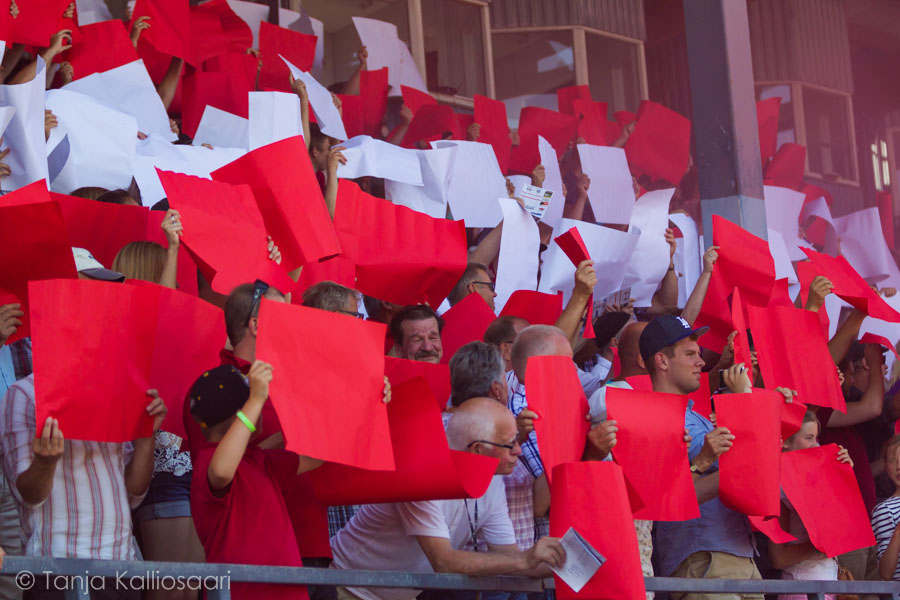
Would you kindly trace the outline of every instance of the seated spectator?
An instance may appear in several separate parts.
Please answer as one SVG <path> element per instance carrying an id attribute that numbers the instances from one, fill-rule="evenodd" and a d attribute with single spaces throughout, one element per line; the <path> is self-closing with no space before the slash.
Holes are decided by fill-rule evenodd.
<path id="1" fill-rule="evenodd" d="M 111 191 L 105 193 L 96 198 L 97 201 L 102 202 L 122 205 L 141 206 L 140 202 L 139 202 L 125 190 L 120 189 Z"/>
<path id="2" fill-rule="evenodd" d="M 394 349 L 398 358 L 439 364 L 443 355 L 441 336 L 444 320 L 429 307 L 425 305 L 416 305 L 407 307 L 393 317 L 389 325 L 391 334 L 395 343 Z"/>
<path id="3" fill-rule="evenodd" d="M 576 362 L 580 368 L 602 378 L 611 379 L 613 375 L 613 364 L 615 357 L 613 349 L 618 345 L 617 336 L 631 320 L 632 315 L 628 313 L 615 311 L 616 312 L 607 312 L 594 320 L 595 338 L 588 339 L 575 355 Z"/>
<path id="4" fill-rule="evenodd" d="M 315 284 L 303 292 L 303 306 L 339 313 L 362 319 L 364 315 L 358 311 L 360 296 L 359 292 L 330 281 L 323 281 Z"/>
<path id="5" fill-rule="evenodd" d="M 565 554 L 556 538 L 544 538 L 526 552 L 518 551 L 501 481 L 495 477 L 484 496 L 473 500 L 446 500 L 370 505 L 365 506 L 332 541 L 335 567 L 343 569 L 388 570 L 415 573 L 457 573 L 475 576 L 507 574 L 522 574 L 541 577 L 549 575 L 548 565 L 559 566 L 565 561 Z M 511 474 L 521 452 L 518 445 L 515 420 L 506 408 L 490 398 L 472 398 L 456 410 L 447 431 L 449 445 L 453 449 L 499 458 L 497 475 Z M 339 588 L 338 595 L 340 600 L 389 598 L 393 600 L 411 599 L 419 595 L 419 590 L 403 590 L 354 588 Z M 488 552 L 471 552 L 462 550 L 468 542 L 477 547 L 482 540 L 488 545 Z"/>
<path id="6" fill-rule="evenodd" d="M 895 486 L 895 491 L 893 495 L 877 505 L 872 513 L 872 526 L 876 541 L 879 571 L 880 577 L 885 580 L 900 581 L 900 434 L 892 438 L 885 446 L 884 454 L 887 474 Z"/>
<path id="7" fill-rule="evenodd" d="M 495 310 L 495 299 L 497 295 L 494 290 L 495 286 L 488 269 L 484 264 L 473 262 L 469 262 L 460 279 L 449 294 L 447 299 L 451 306 L 457 303 L 470 294 L 477 293 L 485 300 L 492 310 Z"/>
<path id="8" fill-rule="evenodd" d="M 483 338 L 485 342 L 497 348 L 500 352 L 504 362 L 506 372 L 512 371 L 511 352 L 512 347 L 519 333 L 525 328 L 529 326 L 528 321 L 519 317 L 511 316 L 501 316 L 488 326 Z"/>
<path id="9" fill-rule="evenodd" d="M 177 274 L 178 254 L 183 228 L 178 211 L 169 209 L 160 225 L 166 235 L 168 243 L 168 249 L 154 242 L 144 241 L 132 242 L 123 247 L 117 254 L 113 262 L 112 269 L 125 275 L 126 279 L 138 279 L 159 284 L 172 289 L 177 289 Z"/>
<path id="10" fill-rule="evenodd" d="M 126 276 L 121 273 L 107 269 L 98 261 L 94 258 L 88 250 L 81 248 L 72 248 L 79 279 L 89 279 L 116 282 L 123 282 Z"/>

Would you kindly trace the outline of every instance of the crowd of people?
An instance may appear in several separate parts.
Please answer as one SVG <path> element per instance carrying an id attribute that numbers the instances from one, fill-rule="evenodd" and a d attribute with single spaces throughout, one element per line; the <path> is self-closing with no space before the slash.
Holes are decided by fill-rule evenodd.
<path id="1" fill-rule="evenodd" d="M 838 273 L 821 261 L 793 261 L 787 283 L 800 283 L 782 297 L 774 277 L 724 239 L 691 256 L 687 239 L 702 232 L 696 172 L 689 159 L 674 182 L 632 156 L 631 194 L 614 200 L 632 204 L 649 192 L 673 190 L 663 229 L 643 231 L 594 218 L 605 183 L 593 184 L 580 161 L 591 114 L 566 114 L 577 126 L 555 149 L 555 165 L 521 158 L 536 140 L 525 136 L 525 118 L 499 142 L 477 115 L 456 114 L 453 124 L 426 126 L 418 111 L 385 87 L 373 138 L 426 155 L 437 141 L 489 142 L 492 151 L 512 150 L 527 169 L 503 168 L 507 191 L 530 223 L 446 229 L 449 246 L 430 257 L 427 232 L 401 230 L 435 265 L 382 248 L 369 258 L 368 228 L 427 222 L 436 229 L 453 217 L 445 199 L 440 218 L 418 213 L 414 222 L 386 209 L 386 177 L 362 175 L 352 198 L 338 172 L 348 161 L 344 140 L 331 136 L 305 80 L 291 75 L 281 82 L 299 101 L 300 152 L 282 158 L 296 186 L 265 186 L 291 222 L 299 211 L 322 212 L 328 232 L 309 235 L 340 240 L 342 253 L 297 260 L 309 243 L 290 226 L 273 229 L 252 174 L 240 181 L 251 198 L 247 214 L 205 215 L 180 196 L 149 200 L 136 177 L 128 189 L 108 189 L 95 182 L 62 191 L 51 184 L 55 151 L 45 144 L 65 121 L 41 104 L 45 174 L 8 189 L 4 182 L 33 169 L 30 121 L 14 88 L 64 89 L 80 76 L 65 56 L 93 44 L 72 3 L 34 2 L 43 10 L 9 0 L 9 23 L 0 94 L 15 109 L 0 162 L 0 217 L 6 228 L 43 241 L 45 223 L 13 223 L 8 218 L 24 204 L 59 204 L 71 239 L 82 206 L 43 188 L 92 202 L 103 210 L 147 206 L 128 215 L 164 214 L 102 264 L 96 257 L 124 223 L 111 218 L 71 249 L 75 277 L 93 289 L 142 283 L 140 290 L 167 288 L 215 309 L 222 347 L 194 348 L 201 337 L 188 321 L 168 351 L 175 356 L 219 356 L 190 375 L 179 398 L 147 388 L 127 442 L 69 437 L 65 390 L 48 399 L 41 378 L 62 367 L 41 357 L 53 343 L 82 371 L 116 389 L 139 368 L 126 351 L 104 365 L 85 362 L 124 322 L 101 305 L 106 332 L 50 338 L 28 283 L 64 276 L 38 267 L 52 255 L 3 245 L 5 268 L 0 268 L 0 544 L 5 555 L 321 567 L 358 570 L 549 577 L 568 560 L 553 523 L 571 491 L 559 482 L 559 448 L 528 394 L 542 357 L 557 357 L 559 381 L 575 377 L 551 402 L 586 407 L 588 413 L 560 426 L 576 437 L 577 461 L 640 479 L 628 457 L 652 461 L 672 440 L 639 447 L 619 445 L 640 429 L 615 417 L 612 397 L 624 391 L 691 400 L 675 425 L 685 478 L 690 476 L 699 517 L 679 520 L 637 518 L 641 507 L 613 490 L 589 488 L 599 531 L 612 516 L 607 506 L 626 504 L 635 533 L 596 548 L 608 558 L 635 546 L 640 565 L 602 566 L 597 574 L 612 590 L 631 568 L 648 577 L 900 580 L 900 436 L 893 435 L 900 408 L 900 360 L 888 370 L 885 345 L 861 335 L 866 318 L 892 320 L 892 286 L 847 292 L 856 264 Z M 438 403 L 446 440 L 424 440 L 421 457 L 435 456 L 436 448 L 488 458 L 495 467 L 479 494 L 416 493 L 393 502 L 338 502 L 321 502 L 314 477 L 333 460 L 287 449 L 302 447 L 270 395 L 276 383 L 296 377 L 294 365 L 275 364 L 262 342 L 291 334 L 264 328 L 274 302 L 350 327 L 362 320 L 379 324 L 385 336 L 376 387 L 358 393 L 381 398 L 395 451 L 405 431 L 393 412 L 408 397 L 410 377 L 390 376 L 389 364 L 424 375 Z M 821 542 L 803 507 L 782 491 L 778 511 L 763 516 L 741 511 L 720 490 L 720 458 L 755 443 L 717 422 L 715 397 L 764 390 L 777 391 L 781 451 L 794 454 L 837 443 L 830 468 L 851 472 L 849 497 L 865 509 L 874 541 L 837 555 Z M 228 50 L 210 51 L 201 64 L 142 41 L 172 2 L 138 0 L 130 27 L 131 46 L 145 61 L 166 67 L 151 74 L 178 146 L 193 142 L 183 131 L 199 74 L 214 73 L 223 56 L 248 58 L 255 66 L 255 92 L 267 67 L 226 2 L 209 2 Z M 798 329 L 810 310 L 828 333 L 804 341 L 830 363 L 814 365 L 814 379 L 840 378 L 839 398 L 811 398 L 809 378 L 773 365 L 778 359 L 752 319 L 761 268 L 765 298 L 791 313 Z M 457 597 L 464 593 L 427 590 L 233 583 L 231 597 L 362 600 Z M 628 266 L 605 255 L 583 227 L 646 239 L 666 252 L 635 255 L 633 261 L 659 261 L 622 283 Z M 367 48 L 350 80 L 331 84 L 331 98 L 349 132 L 366 107 Z M 655 143 L 640 113 L 605 120 L 605 146 L 634 153 L 631 137 Z M 556 189 L 557 222 L 526 212 L 522 185 Z M 24 592 L 9 578 L 0 578 L 0 598 L 63 598 L 58 582 L 40 578 Z M 200 598 L 202 590 L 109 589 L 91 591 L 94 598 Z M 351 379 L 363 372 L 362 339 L 342 339 L 343 353 L 334 370 Z M 207 242 L 228 219 L 237 227 L 264 221 L 271 235 Z M 345 233 L 350 222 L 340 211 L 352 202 L 392 216 Z M 547 258 L 569 235 L 587 246 L 585 254 L 563 269 Z M 25 17 L 46 34 L 42 45 L 17 37 L 16 22 Z M 796 221 L 794 232 L 807 249 L 828 250 L 815 231 Z M 837 296 L 847 301 L 830 327 L 824 306 Z M 779 329 L 775 344 L 787 347 L 801 330 Z M 550 276 L 565 281 L 554 293 L 538 293 Z M 733 598 L 734 594 L 669 594 L 674 598 Z M 359 432 L 349 431 L 334 445 L 353 448 Z M 553 596 L 481 591 L 492 598 Z M 305 403 L 349 403 L 339 397 L 314 397 Z M 629 297 L 638 285 L 651 288 L 647 299 Z M 525 303 L 510 301 L 519 292 L 533 293 Z M 243 282 L 223 290 L 224 275 Z M 838 494 L 819 482 L 814 494 Z M 398 302 L 416 296 L 445 302 Z M 581 597 L 609 597 L 588 587 Z M 556 594 L 573 594 L 558 580 Z M 303 343 L 325 347 L 310 336 Z"/>

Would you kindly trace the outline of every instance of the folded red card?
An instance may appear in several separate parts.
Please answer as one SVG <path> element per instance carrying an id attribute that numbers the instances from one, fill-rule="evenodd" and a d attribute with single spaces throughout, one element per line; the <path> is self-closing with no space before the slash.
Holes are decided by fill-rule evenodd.
<path id="1" fill-rule="evenodd" d="M 343 251 L 342 257 L 356 263 L 357 290 L 383 300 L 405 305 L 427 302 L 433 307 L 438 307 L 461 277 L 467 263 L 467 249 L 463 222 L 437 219 L 362 192 L 356 184 L 349 180 L 340 180 L 334 221 Z"/>
<path id="2" fill-rule="evenodd" d="M 643 502 L 645 507 L 633 515 L 637 519 L 672 521 L 680 521 L 698 518 L 700 514 L 692 479 L 684 437 L 684 426 L 688 397 L 647 391 L 635 391 L 608 387 L 606 395 L 608 418 L 617 422 L 618 429 L 616 446 L 613 450 L 613 458 L 622 468 L 625 476 Z"/>
<path id="3" fill-rule="evenodd" d="M 260 25 L 259 38 L 259 48 L 262 61 L 262 69 L 260 73 L 260 87 L 267 87 L 286 92 L 291 92 L 289 68 L 280 57 L 281 55 L 302 71 L 307 72 L 311 70 L 314 61 L 317 38 L 312 35 L 308 35 L 262 21 Z"/>
<path id="4" fill-rule="evenodd" d="M 420 107 L 426 105 L 437 105 L 438 103 L 434 97 L 427 93 L 407 86 L 401 85 L 401 89 L 403 104 L 409 108 L 415 116 Z"/>
<path id="5" fill-rule="evenodd" d="M 571 526 L 598 552 L 608 559 L 580 592 L 576 593 L 556 576 L 556 595 L 561 600 L 580 598 L 595 600 L 645 600 L 645 589 L 638 543 L 622 470 L 618 465 L 608 462 L 587 461 L 556 466 L 553 480 L 550 520 L 550 535 L 561 538 Z M 597 519 L 597 498 L 603 498 L 603 519 Z"/>
<path id="6" fill-rule="evenodd" d="M 381 68 L 383 69 L 362 71 L 360 75 L 360 94 L 363 110 L 363 120 L 365 127 L 365 133 L 374 137 L 382 136 L 381 130 L 387 105 L 388 92 L 390 87 L 388 83 L 388 67 Z"/>
<path id="7" fill-rule="evenodd" d="M 487 489 L 497 469 L 498 459 L 449 448 L 439 410 L 426 381 L 419 377 L 392 387 L 392 400 L 387 407 L 390 435 L 394 453 L 395 471 L 372 471 L 328 463 L 310 473 L 317 496 L 321 502 L 332 505 L 396 502 L 481 497 Z"/>
<path id="8" fill-rule="evenodd" d="M 725 506 L 747 515 L 764 516 L 778 516 L 780 511 L 781 416 L 784 397 L 778 392 L 763 390 L 755 390 L 749 394 L 723 394 L 715 397 L 717 426 L 727 428 L 735 437 L 732 447 L 719 457 L 720 480 L 719 487 L 719 498 Z"/>
<path id="9" fill-rule="evenodd" d="M 756 516 L 749 516 L 748 518 L 753 529 L 762 533 L 775 543 L 782 544 L 797 541 L 797 538 L 782 529 L 777 517 L 770 517 L 768 518 Z"/>
<path id="10" fill-rule="evenodd" d="M 833 292 L 847 302 L 874 318 L 892 322 L 900 322 L 900 314 L 884 301 L 877 293 L 873 291 L 865 281 L 843 256 L 833 257 L 807 249 L 803 249 L 815 267 L 818 275 L 822 275 L 828 278 L 834 286 Z"/>
<path id="11" fill-rule="evenodd" d="M 667 107 L 648 100 L 643 100 L 638 109 L 635 128 L 625 145 L 625 150 L 629 165 L 633 173 L 645 174 L 655 179 L 662 179 L 674 185 L 678 185 L 688 168 L 690 155 L 691 121 Z"/>
<path id="12" fill-rule="evenodd" d="M 72 65 L 74 80 L 99 72 L 103 72 L 129 63 L 138 60 L 138 55 L 133 46 L 123 22 L 118 20 L 111 20 L 91 24 L 80 28 L 82 39 L 77 43 L 73 43 L 71 49 L 64 53 L 65 60 Z"/>
<path id="13" fill-rule="evenodd" d="M 434 396 L 441 411 L 445 409 L 451 394 L 450 375 L 449 367 L 445 364 L 434 364 L 421 361 L 409 360 L 385 356 L 385 374 L 388 378 L 392 387 L 418 377 L 424 378 Z"/>
<path id="14" fill-rule="evenodd" d="M 213 179 L 235 185 L 246 184 L 250 186 L 268 231 L 279 247 L 283 256 L 283 264 L 289 272 L 304 264 L 341 253 L 336 234 L 308 155 L 302 136 L 296 136 L 254 150 L 212 173 Z"/>
<path id="15" fill-rule="evenodd" d="M 859 341 L 864 344 L 878 344 L 892 352 L 897 360 L 900 360 L 900 355 L 898 355 L 895 345 L 891 343 L 891 341 L 885 337 L 869 332 L 861 337 Z"/>
<path id="16" fill-rule="evenodd" d="M 575 116 L 575 111 L 573 105 L 574 101 L 579 100 L 583 100 L 592 101 L 589 85 L 577 85 L 575 86 L 569 86 L 557 89 L 558 112 L 565 114 Z"/>
<path id="17" fill-rule="evenodd" d="M 190 7 L 189 0 L 136 0 L 131 23 L 129 27 L 129 32 L 138 18 L 147 16 L 150 27 L 142 32 L 140 40 L 148 43 L 158 52 L 193 62 L 193 57 L 190 51 Z"/>
<path id="18" fill-rule="evenodd" d="M 520 112 L 518 132 L 520 141 L 519 145 L 513 148 L 510 157 L 509 172 L 514 173 L 520 173 L 530 175 L 535 166 L 540 163 L 540 156 L 538 146 L 538 136 L 544 137 L 556 150 L 558 159 L 562 157 L 569 144 L 577 134 L 578 126 L 578 120 L 573 116 L 538 107 L 526 106 Z"/>
<path id="19" fill-rule="evenodd" d="M 864 503 L 852 466 L 837 462 L 838 447 L 834 443 L 821 447 L 782 453 L 782 473 L 781 484 L 788 499 L 800 517 L 815 547 L 830 557 L 875 545 L 875 540 Z"/>
<path id="20" fill-rule="evenodd" d="M 442 315 L 444 325 L 441 335 L 443 354 L 441 362 L 446 365 L 459 348 L 472 341 L 481 341 L 488 327 L 497 318 L 487 303 L 479 294 L 473 293 L 468 295 Z"/>
<path id="21" fill-rule="evenodd" d="M 537 324 L 554 325 L 561 314 L 563 309 L 562 294 L 550 294 L 529 290 L 518 290 L 512 293 L 499 316 L 514 316 L 524 319 L 531 325 Z"/>
<path id="22" fill-rule="evenodd" d="M 228 4 L 227 0 L 210 0 L 199 5 L 190 7 L 192 15 L 202 14 L 214 17 L 220 24 L 224 34 L 228 41 L 228 49 L 232 52 L 244 53 L 253 46 L 253 34 L 248 24 L 235 13 Z"/>
<path id="23" fill-rule="evenodd" d="M 287 449 L 314 458 L 366 469 L 393 470 L 394 463 L 386 409 L 383 402 L 384 372 L 383 343 L 386 327 L 380 323 L 359 320 L 347 315 L 263 299 L 259 314 L 259 331 L 257 335 L 257 358 L 273 365 L 274 376 L 271 386 L 271 396 L 284 433 Z M 347 377 L 346 367 L 353 364 L 353 377 Z M 313 346 L 310 339 L 318 340 Z"/>
<path id="24" fill-rule="evenodd" d="M 577 228 L 574 227 L 554 239 L 557 244 L 563 251 L 577 269 L 578 265 L 585 260 L 590 260 L 590 256 L 586 248 L 586 246 Z M 587 311 L 584 331 L 582 335 L 585 339 L 595 338 L 595 333 L 593 327 L 593 295 L 592 293 L 587 302 Z"/>
<path id="25" fill-rule="evenodd" d="M 502 173 L 507 173 L 512 145 L 507 116 L 506 105 L 501 101 L 474 94 L 474 121 L 481 125 L 478 141 L 490 144 L 493 148 Z"/>
<path id="26" fill-rule="evenodd" d="M 406 148 L 417 148 L 423 143 L 425 149 L 430 148 L 430 142 L 442 139 L 464 139 L 464 133 L 460 131 L 459 124 L 451 107 L 445 105 L 431 104 L 423 104 L 418 109 L 402 141 L 402 146 Z"/>
<path id="27" fill-rule="evenodd" d="M 18 43 L 44 48 L 49 46 L 51 37 L 57 30 L 58 20 L 72 0 L 29 0 L 17 2 L 19 12 L 17 17 L 9 21 L 9 36 L 6 40 L 7 44 Z M 10 13 L 7 9 L 6 14 Z"/>
<path id="28" fill-rule="evenodd" d="M 758 132 L 761 156 L 762 167 L 765 169 L 767 162 L 776 154 L 777 144 L 778 125 L 781 101 L 781 97 L 774 97 L 765 100 L 757 101 L 756 106 L 758 125 Z"/>
<path id="29" fill-rule="evenodd" d="M 31 335 L 31 313 L 28 290 L 28 281 L 61 278 L 77 278 L 77 273 L 63 218 L 58 205 L 50 201 L 45 182 L 41 180 L 0 198 L 0 222 L 6 223 L 5 232 L 0 238 L 0 254 L 4 257 L 0 264 L 0 288 L 12 294 L 24 313 L 22 324 L 6 342 L 10 343 Z"/>
<path id="30" fill-rule="evenodd" d="M 543 463 L 549 482 L 555 466 L 580 461 L 585 449 L 586 438 L 590 424 L 586 417 L 590 410 L 573 361 L 568 356 L 533 356 L 527 360 L 526 377 L 526 387 L 528 391 L 528 408 L 539 415 L 534 424 Z"/>
<path id="31" fill-rule="evenodd" d="M 806 147 L 794 143 L 786 142 L 781 145 L 766 167 L 764 174 L 764 180 L 767 185 L 774 185 L 794 189 L 798 189 L 802 186 L 806 160 Z"/>
<path id="32" fill-rule="evenodd" d="M 816 315 L 809 311 L 787 307 L 773 307 L 763 308 L 748 306 L 751 327 L 761 372 L 767 388 L 784 387 L 799 391 L 799 400 L 807 404 L 833 408 L 845 413 L 846 406 L 832 358 L 828 350 L 827 342 Z"/>

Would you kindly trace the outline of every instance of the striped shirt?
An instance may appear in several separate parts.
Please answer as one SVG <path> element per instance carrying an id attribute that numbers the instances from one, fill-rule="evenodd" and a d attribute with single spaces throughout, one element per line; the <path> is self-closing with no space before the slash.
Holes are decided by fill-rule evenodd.
<path id="1" fill-rule="evenodd" d="M 544 474 L 544 468 L 538 447 L 536 434 L 533 430 L 529 435 L 524 444 L 521 444 L 522 454 L 519 460 L 524 463 L 532 477 L 536 479 Z M 508 395 L 508 408 L 516 416 L 528 407 L 527 402 L 525 385 L 520 383 L 513 370 L 507 373 Z M 549 517 L 543 516 L 534 518 L 535 536 L 535 541 L 540 538 L 549 535 Z"/>
<path id="2" fill-rule="evenodd" d="M 131 508 L 138 506 L 143 498 L 130 496 L 125 487 L 125 468 L 133 452 L 131 444 L 121 444 L 65 440 L 63 455 L 56 466 L 51 491 L 47 500 L 37 505 L 25 505 L 14 482 L 33 462 L 32 440 L 36 437 L 33 374 L 11 386 L 0 403 L 3 426 L 0 436 L 0 463 L 16 501 L 22 526 L 24 556 L 133 560 L 136 556 L 132 540 Z"/>
<path id="3" fill-rule="evenodd" d="M 872 516 L 872 527 L 876 539 L 877 555 L 880 560 L 885 553 L 900 520 L 900 497 L 893 496 L 880 503 L 873 509 Z M 893 580 L 900 581 L 900 564 L 894 569 Z"/>

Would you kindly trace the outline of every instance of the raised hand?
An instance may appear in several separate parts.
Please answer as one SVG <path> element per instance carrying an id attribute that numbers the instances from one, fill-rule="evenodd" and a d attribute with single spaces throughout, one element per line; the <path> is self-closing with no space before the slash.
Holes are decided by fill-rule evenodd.
<path id="1" fill-rule="evenodd" d="M 49 139 L 50 131 L 58 126 L 58 120 L 56 116 L 49 110 L 45 110 L 45 121 L 44 125 L 45 133 L 45 140 Z"/>
<path id="2" fill-rule="evenodd" d="M 538 163 L 533 170 L 531 176 L 531 184 L 537 187 L 542 187 L 545 179 L 546 172 L 544 166 Z"/>
<path id="3" fill-rule="evenodd" d="M 826 296 L 832 292 L 834 287 L 830 280 L 823 276 L 819 275 L 814 278 L 810 285 L 809 293 L 805 309 L 815 312 L 824 304 Z"/>
<path id="4" fill-rule="evenodd" d="M 472 122 L 467 128 L 466 132 L 468 141 L 476 141 L 480 138 L 481 126 L 478 122 Z"/>
<path id="5" fill-rule="evenodd" d="M 0 347 L 2 347 L 6 342 L 16 331 L 18 327 L 22 325 L 21 317 L 25 315 L 21 309 L 21 305 L 17 303 L 6 304 L 0 307 Z"/>
<path id="6" fill-rule="evenodd" d="M 130 36 L 133 46 L 137 48 L 139 39 L 142 31 L 150 28 L 151 24 L 148 22 L 150 18 L 149 16 L 142 16 L 137 19 L 132 26 Z"/>
<path id="7" fill-rule="evenodd" d="M 160 398 L 157 389 L 150 389 L 146 391 L 146 395 L 151 398 L 151 402 L 147 405 L 146 410 L 149 416 L 154 417 L 154 422 L 153 429 L 155 433 L 160 428 L 167 414 L 167 408 L 162 398 Z"/>
<path id="8" fill-rule="evenodd" d="M 180 215 L 176 209 L 169 209 L 166 214 L 161 224 L 161 227 L 165 233 L 170 248 L 179 246 L 180 242 L 180 238 L 183 234 L 183 224 L 181 221 Z"/>
<path id="9" fill-rule="evenodd" d="M 32 449 L 34 456 L 34 461 L 42 463 L 47 466 L 55 465 L 62 456 L 64 449 L 64 437 L 59 427 L 58 420 L 48 417 L 45 422 L 40 436 L 32 440 Z"/>
<path id="10" fill-rule="evenodd" d="M 250 396 L 255 399 L 265 401 L 269 395 L 269 385 L 273 378 L 273 368 L 271 364 L 262 361 L 256 360 L 252 365 L 248 374 L 248 378 L 250 383 Z"/>

